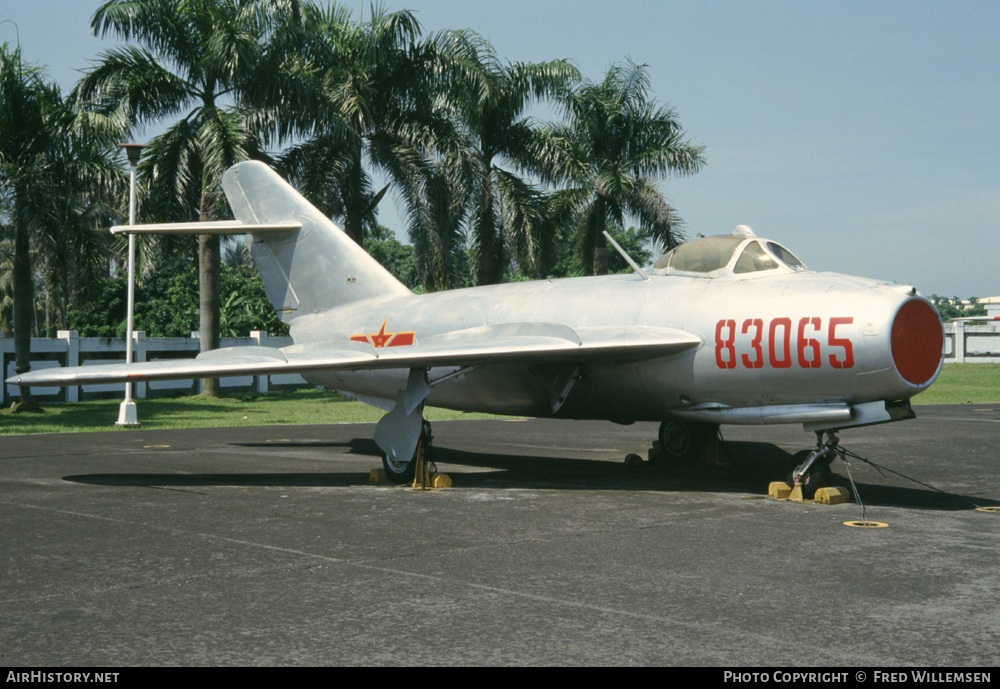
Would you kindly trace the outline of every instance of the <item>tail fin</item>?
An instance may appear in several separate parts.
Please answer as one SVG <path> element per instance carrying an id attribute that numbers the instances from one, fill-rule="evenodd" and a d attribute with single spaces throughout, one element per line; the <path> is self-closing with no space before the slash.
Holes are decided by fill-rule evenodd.
<path id="1" fill-rule="evenodd" d="M 301 222 L 301 228 L 292 232 L 251 234 L 249 242 L 253 258 L 264 283 L 268 297 L 283 321 L 290 322 L 301 316 L 317 313 L 352 302 L 375 297 L 411 294 L 409 290 L 271 169 L 261 162 L 249 161 L 232 166 L 224 175 L 222 185 L 236 219 L 250 225 L 290 221 Z"/>

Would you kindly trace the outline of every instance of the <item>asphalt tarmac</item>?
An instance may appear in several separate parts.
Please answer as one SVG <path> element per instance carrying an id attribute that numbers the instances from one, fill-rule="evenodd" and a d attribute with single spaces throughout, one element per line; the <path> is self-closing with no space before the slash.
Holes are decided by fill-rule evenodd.
<path id="1" fill-rule="evenodd" d="M 765 498 L 768 482 L 783 475 L 790 455 L 814 442 L 800 427 L 726 427 L 722 457 L 730 466 L 624 466 L 627 452 L 645 453 L 656 433 L 656 425 L 526 420 L 436 422 L 435 461 L 455 482 L 452 489 L 424 493 L 369 482 L 369 471 L 380 466 L 371 424 L 94 433 L 0 437 L 0 666 L 292 665 L 628 665 L 917 667 L 996 666 L 1000 660 L 1000 514 L 973 509 L 1000 505 L 1000 404 L 917 408 L 917 420 L 842 432 L 842 446 L 896 473 L 848 459 L 865 506 L 798 504 Z M 865 519 L 889 524 L 884 528 L 851 528 L 843 523 Z M 847 484 L 848 466 L 838 460 L 833 471 Z"/>

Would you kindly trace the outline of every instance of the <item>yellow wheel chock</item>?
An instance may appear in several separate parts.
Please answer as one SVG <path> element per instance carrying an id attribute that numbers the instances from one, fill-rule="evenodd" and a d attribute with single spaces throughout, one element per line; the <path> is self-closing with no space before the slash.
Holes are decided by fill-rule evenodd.
<path id="1" fill-rule="evenodd" d="M 430 467 L 424 458 L 424 441 L 418 443 L 416 456 L 414 460 L 416 464 L 414 480 L 409 490 L 422 491 L 432 490 L 452 487 L 452 482 L 448 475 L 429 471 Z"/>
<path id="2" fill-rule="evenodd" d="M 850 502 L 850 492 L 844 488 L 828 487 L 817 489 L 813 502 L 821 504 L 835 505 Z M 768 493 L 770 498 L 801 502 L 808 502 L 803 499 L 801 486 L 792 487 L 784 482 L 770 482 Z"/>

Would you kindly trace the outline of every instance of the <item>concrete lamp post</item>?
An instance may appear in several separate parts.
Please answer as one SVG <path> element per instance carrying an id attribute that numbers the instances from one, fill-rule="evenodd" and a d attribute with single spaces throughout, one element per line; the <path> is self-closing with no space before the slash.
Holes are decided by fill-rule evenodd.
<path id="1" fill-rule="evenodd" d="M 127 323 L 126 346 L 126 363 L 132 363 L 133 358 L 134 318 L 134 271 L 135 249 L 135 234 L 130 232 L 128 236 L 128 245 L 129 249 L 128 262 Z M 136 187 L 137 167 L 144 145 L 130 143 L 128 144 L 119 144 L 119 147 L 125 149 L 130 166 L 129 225 L 133 226 L 136 222 Z M 132 397 L 132 383 L 125 383 L 125 400 L 121 403 L 117 426 L 138 426 L 136 407 Z"/>

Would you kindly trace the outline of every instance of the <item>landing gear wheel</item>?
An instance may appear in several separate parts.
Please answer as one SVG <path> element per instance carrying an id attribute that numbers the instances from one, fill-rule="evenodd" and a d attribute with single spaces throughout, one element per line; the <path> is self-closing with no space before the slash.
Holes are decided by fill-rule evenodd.
<path id="1" fill-rule="evenodd" d="M 382 458 L 383 468 L 386 475 L 390 482 L 398 484 L 407 484 L 412 483 L 415 475 L 416 462 L 415 459 L 406 462 L 391 460 L 384 452 Z"/>
<path id="2" fill-rule="evenodd" d="M 662 457 L 669 462 L 687 464 L 698 460 L 702 455 L 709 440 L 717 431 L 717 425 L 706 423 L 669 420 L 662 422 L 659 429 L 659 440 Z"/>
<path id="3" fill-rule="evenodd" d="M 431 427 L 429 422 L 424 420 L 418 444 L 410 461 L 401 461 L 391 460 L 384 452 L 382 456 L 383 468 L 387 478 L 393 483 L 400 484 L 411 484 L 414 480 L 417 462 L 417 454 L 423 449 L 425 463 L 431 461 Z"/>
<path id="4" fill-rule="evenodd" d="M 830 485 L 832 474 L 829 463 L 818 459 L 802 477 L 802 490 L 803 498 L 807 500 L 813 500 L 817 490 Z M 802 450 L 794 455 L 792 461 L 792 467 L 787 476 L 787 483 L 794 488 L 794 473 L 796 469 L 804 464 L 810 454 L 811 450 Z"/>

